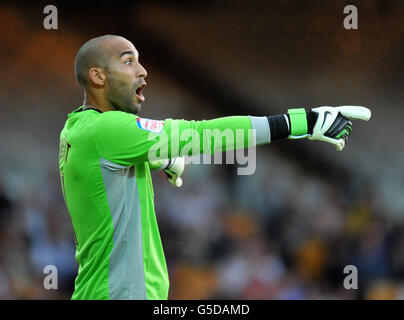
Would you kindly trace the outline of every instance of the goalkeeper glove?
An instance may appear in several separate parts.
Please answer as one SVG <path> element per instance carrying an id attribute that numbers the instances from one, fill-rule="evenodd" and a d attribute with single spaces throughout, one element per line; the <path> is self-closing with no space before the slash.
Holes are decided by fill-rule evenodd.
<path id="1" fill-rule="evenodd" d="M 345 146 L 346 142 L 351 134 L 352 130 L 352 124 L 351 120 L 359 119 L 367 121 L 371 118 L 371 112 L 368 108 L 359 106 L 345 106 L 335 107 L 323 106 L 312 109 L 310 114 L 307 114 L 304 108 L 296 109 L 289 109 L 288 111 L 290 122 L 290 133 L 289 138 L 293 139 L 308 138 L 311 140 L 318 140 L 327 142 L 333 144 L 340 152 Z"/>
<path id="2" fill-rule="evenodd" d="M 184 170 L 185 164 L 184 157 L 178 157 L 176 158 L 161 160 L 150 161 L 149 164 L 151 170 L 159 170 L 157 169 L 163 170 L 168 179 L 170 183 L 177 187 L 181 187 L 183 182 L 180 176 L 181 176 Z"/>

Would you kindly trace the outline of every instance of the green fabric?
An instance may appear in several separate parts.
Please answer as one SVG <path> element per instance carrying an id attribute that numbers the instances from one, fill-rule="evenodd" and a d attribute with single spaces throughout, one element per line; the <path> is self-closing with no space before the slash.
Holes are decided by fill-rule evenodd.
<path id="1" fill-rule="evenodd" d="M 339 139 L 340 138 L 344 135 L 349 135 L 349 133 L 348 129 L 345 129 L 341 131 L 335 138 Z"/>
<path id="2" fill-rule="evenodd" d="M 168 273 L 154 209 L 154 195 L 148 160 L 149 149 L 156 143 L 162 144 L 164 135 L 168 137 L 163 146 L 169 157 L 178 157 L 183 151 L 190 155 L 205 151 L 228 150 L 239 147 L 245 148 L 253 145 L 246 132 L 251 128 L 251 122 L 248 116 L 236 116 L 200 121 L 192 121 L 165 119 L 162 133 L 154 133 L 140 128 L 137 122 L 138 116 L 118 111 L 100 113 L 94 110 L 81 111 L 82 106 L 68 115 L 68 119 L 60 135 L 59 165 L 62 189 L 75 233 L 76 242 L 76 258 L 79 265 L 78 275 L 75 281 L 75 289 L 72 299 L 109 299 L 109 258 L 114 245 L 113 241 L 114 229 L 100 166 L 101 158 L 123 166 L 135 166 L 135 171 L 140 203 L 143 246 L 143 261 L 147 299 L 167 299 L 169 286 Z M 224 137 L 218 144 L 209 146 L 210 139 L 204 138 L 203 133 L 204 129 L 230 130 L 234 135 L 238 129 L 244 133 L 245 138 L 240 145 L 232 143 L 226 147 Z M 190 132 L 189 139 L 180 142 L 181 135 L 188 130 Z M 172 152 L 170 147 L 177 144 L 179 150 Z M 201 134 L 201 139 L 196 139 L 196 134 Z M 178 128 L 178 136 L 174 133 Z"/>
<path id="3" fill-rule="evenodd" d="M 71 218 L 77 241 L 76 246 L 76 259 L 79 265 L 78 275 L 75 282 L 75 291 L 71 299 L 108 299 L 108 275 L 109 271 L 108 258 L 113 246 L 112 239 L 114 230 L 107 200 L 105 195 L 102 177 L 99 167 L 99 153 L 93 139 L 98 131 L 95 124 L 100 115 L 96 111 L 90 110 L 79 113 L 71 113 L 60 136 L 60 149 L 59 164 L 62 187 L 67 207 Z M 67 144 L 72 145 L 68 149 Z"/>
<path id="4" fill-rule="evenodd" d="M 288 109 L 288 111 L 290 119 L 291 125 L 290 123 L 291 131 L 291 136 L 299 136 L 308 134 L 308 130 L 306 112 L 304 108 L 296 108 L 292 109 Z"/>

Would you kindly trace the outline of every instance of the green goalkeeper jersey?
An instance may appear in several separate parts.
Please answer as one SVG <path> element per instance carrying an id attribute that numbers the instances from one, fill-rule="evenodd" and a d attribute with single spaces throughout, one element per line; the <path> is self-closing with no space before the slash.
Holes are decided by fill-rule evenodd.
<path id="1" fill-rule="evenodd" d="M 245 138 L 240 147 L 244 148 L 252 145 L 251 135 L 248 134 L 249 129 L 256 129 L 255 144 L 261 144 L 270 142 L 269 126 L 265 117 L 234 116 L 202 121 L 191 121 L 167 119 L 163 121 L 144 119 L 132 114 L 118 111 L 101 112 L 97 110 L 80 107 L 70 114 L 60 135 L 60 144 L 59 165 L 62 189 L 75 234 L 76 257 L 79 267 L 72 299 L 168 299 L 169 280 L 165 259 L 154 208 L 154 196 L 149 163 L 149 151 L 158 142 L 166 148 L 165 152 L 168 158 L 183 155 L 183 150 L 188 146 L 187 155 L 231 149 L 238 146 L 221 141 L 218 148 L 204 149 L 208 141 L 202 137 L 204 129 L 212 129 L 239 131 L 243 129 Z M 181 139 L 183 132 L 191 128 L 190 134 L 187 139 Z M 173 128 L 179 129 L 177 135 L 172 134 Z M 163 144 L 162 135 L 168 138 Z"/>

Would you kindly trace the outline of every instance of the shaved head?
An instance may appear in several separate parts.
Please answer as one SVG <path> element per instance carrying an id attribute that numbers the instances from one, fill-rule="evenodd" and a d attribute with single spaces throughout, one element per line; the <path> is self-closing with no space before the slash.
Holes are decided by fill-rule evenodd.
<path id="1" fill-rule="evenodd" d="M 117 38 L 121 38 L 120 36 L 110 35 L 104 35 L 90 40 L 85 43 L 79 50 L 76 56 L 75 65 L 75 74 L 78 81 L 80 85 L 84 88 L 86 88 L 88 83 L 89 71 L 92 67 L 107 68 L 109 58 L 111 54 L 110 50 L 110 46 L 108 44 L 112 39 Z"/>
<path id="2" fill-rule="evenodd" d="M 76 56 L 75 65 L 75 74 L 79 83 L 84 89 L 87 99 L 86 103 L 105 109 L 116 110 L 133 113 L 139 112 L 141 103 L 145 100 L 142 91 L 146 84 L 145 79 L 147 76 L 147 72 L 139 62 L 139 53 L 131 42 L 121 36 L 111 35 L 104 35 L 87 41 L 79 50 Z"/>

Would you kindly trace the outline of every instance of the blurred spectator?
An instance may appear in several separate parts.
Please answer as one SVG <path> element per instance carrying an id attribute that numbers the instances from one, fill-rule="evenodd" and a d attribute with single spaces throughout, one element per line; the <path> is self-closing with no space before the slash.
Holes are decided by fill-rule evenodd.
<path id="1" fill-rule="evenodd" d="M 135 30 L 159 32 L 176 55 L 177 50 L 208 72 L 212 82 L 226 84 L 230 90 L 218 91 L 216 97 L 232 94 L 235 102 L 241 97 L 248 97 L 247 110 L 266 114 L 280 111 L 280 106 L 301 104 L 358 102 L 370 104 L 378 121 L 370 122 L 367 132 L 356 131 L 343 156 L 325 147 L 301 161 L 299 154 L 293 156 L 280 150 L 276 144 L 258 149 L 256 172 L 250 176 L 235 176 L 235 165 L 190 165 L 185 168 L 183 188 L 175 188 L 159 173 L 153 173 L 156 211 L 170 276 L 169 299 L 404 299 L 404 225 L 402 129 L 400 105 L 402 85 L 397 76 L 402 56 L 398 50 L 402 45 L 402 22 L 392 5 L 392 18 L 379 10 L 373 20 L 363 14 L 361 22 L 373 25 L 369 32 L 356 31 L 349 34 L 342 29 L 337 32 L 326 32 L 337 25 L 334 17 L 317 16 L 311 25 L 306 12 L 293 11 L 296 2 L 258 2 L 248 11 L 232 5 L 231 11 L 224 5 L 207 18 L 199 9 L 189 12 L 169 7 L 142 4 L 142 16 L 135 15 Z M 57 164 L 59 134 L 68 112 L 80 104 L 82 96 L 74 80 L 73 67 L 76 50 L 89 36 L 71 26 L 47 34 L 36 28 L 23 9 L 9 5 L 0 5 L 0 38 L 6 49 L 0 52 L 3 63 L 0 73 L 0 119 L 2 152 L 0 158 L 0 299 L 69 299 L 73 291 L 77 267 L 71 222 L 60 189 Z M 144 112 L 160 117 L 188 116 L 195 119 L 227 115 L 232 106 L 221 106 L 228 111 L 218 110 L 204 91 L 198 94 L 178 84 L 175 75 L 159 73 L 161 50 L 149 49 L 149 53 L 156 51 L 154 58 L 146 59 L 152 93 Z M 353 264 L 359 269 L 359 290 L 347 290 L 343 288 L 344 266 Z M 46 265 L 55 265 L 58 271 L 58 290 L 46 290 L 43 285 Z M 348 179 L 327 179 L 322 170 L 328 170 L 328 165 L 338 165 L 345 168 Z M 307 170 L 306 165 L 312 160 L 323 167 Z M 211 47 L 208 58 L 200 53 Z M 328 1 L 323 9 L 334 6 Z M 320 147 L 312 144 L 310 152 Z M 379 126 L 382 119 L 389 125 Z"/>

